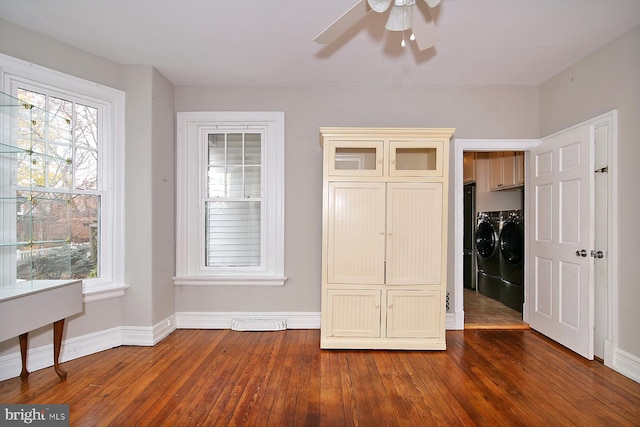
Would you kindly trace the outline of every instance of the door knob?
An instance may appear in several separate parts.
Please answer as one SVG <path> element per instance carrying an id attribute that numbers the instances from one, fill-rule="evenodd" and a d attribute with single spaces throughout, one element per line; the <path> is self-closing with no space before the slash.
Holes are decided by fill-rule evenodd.
<path id="1" fill-rule="evenodd" d="M 603 251 L 598 251 L 592 250 L 591 253 L 591 257 L 595 257 L 596 258 L 601 259 L 605 257 L 605 255 Z"/>
<path id="2" fill-rule="evenodd" d="M 581 249 L 583 250 L 576 251 L 576 256 L 587 257 L 587 251 L 585 249 Z"/>

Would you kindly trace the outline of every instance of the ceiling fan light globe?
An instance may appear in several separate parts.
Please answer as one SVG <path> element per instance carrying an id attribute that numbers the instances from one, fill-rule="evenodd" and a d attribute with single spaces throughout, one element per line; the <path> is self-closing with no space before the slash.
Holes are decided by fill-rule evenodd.
<path id="1" fill-rule="evenodd" d="M 425 0 L 425 1 L 430 8 L 434 8 L 438 6 L 441 0 Z"/>
<path id="2" fill-rule="evenodd" d="M 392 0 L 367 0 L 368 3 L 372 10 L 378 13 L 382 13 L 388 9 L 390 5 Z"/>

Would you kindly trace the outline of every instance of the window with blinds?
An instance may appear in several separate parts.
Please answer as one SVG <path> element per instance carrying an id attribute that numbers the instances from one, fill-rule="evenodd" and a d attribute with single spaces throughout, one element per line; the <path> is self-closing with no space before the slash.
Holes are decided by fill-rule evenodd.
<path id="1" fill-rule="evenodd" d="M 209 267 L 249 267 L 260 266 L 262 261 L 262 222 L 264 201 L 262 195 L 262 133 L 217 132 L 207 134 L 207 153 L 205 209 L 205 265 Z"/>
<path id="2" fill-rule="evenodd" d="M 198 112 L 181 112 L 177 113 L 176 190 L 177 201 L 176 222 L 176 275 L 173 282 L 177 285 L 202 286 L 283 286 L 287 278 L 284 273 L 284 112 L 240 112 L 202 111 Z"/>

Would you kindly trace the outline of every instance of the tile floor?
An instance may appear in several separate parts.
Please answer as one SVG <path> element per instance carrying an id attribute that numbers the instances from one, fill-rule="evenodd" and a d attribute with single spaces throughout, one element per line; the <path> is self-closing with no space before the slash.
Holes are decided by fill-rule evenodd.
<path id="1" fill-rule="evenodd" d="M 522 314 L 504 305 L 498 301 L 492 299 L 470 289 L 464 289 L 464 295 L 465 329 L 528 329 L 529 325 L 522 321 Z"/>

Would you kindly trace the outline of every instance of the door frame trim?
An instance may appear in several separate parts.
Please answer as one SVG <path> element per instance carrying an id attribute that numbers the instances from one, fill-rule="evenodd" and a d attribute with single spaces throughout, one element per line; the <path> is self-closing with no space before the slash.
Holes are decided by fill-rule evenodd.
<path id="1" fill-rule="evenodd" d="M 464 151 L 490 152 L 495 151 L 525 151 L 525 181 L 527 176 L 528 151 L 540 144 L 540 139 L 455 139 L 453 141 L 453 147 L 450 166 L 454 174 L 453 187 L 449 194 L 449 204 L 453 206 L 454 224 L 450 229 L 454 233 L 453 245 L 448 254 L 454 261 L 448 272 L 453 278 L 453 293 L 450 307 L 454 318 L 448 324 L 448 329 L 460 330 L 464 329 L 463 288 L 463 233 L 464 225 L 463 192 L 457 190 L 463 188 L 464 183 L 463 172 L 463 155 Z"/>

